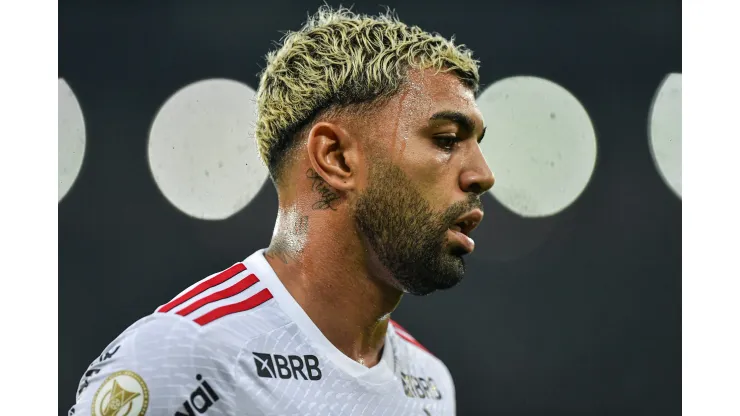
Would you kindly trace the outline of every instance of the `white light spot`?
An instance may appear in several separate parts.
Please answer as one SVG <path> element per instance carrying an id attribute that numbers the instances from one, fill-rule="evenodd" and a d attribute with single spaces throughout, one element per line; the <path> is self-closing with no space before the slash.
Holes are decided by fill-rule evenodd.
<path id="1" fill-rule="evenodd" d="M 170 97 L 157 114 L 150 131 L 148 150 L 149 164 L 155 180 L 165 197 L 176 207 L 185 213 L 196 218 L 208 220 L 219 220 L 228 218 L 241 210 L 251 201 L 260 189 L 268 176 L 268 171 L 259 158 L 254 137 L 255 107 L 255 93 L 253 89 L 237 81 L 222 79 L 211 79 L 193 83 L 183 88 Z"/>
<path id="2" fill-rule="evenodd" d="M 575 97 L 563 87 L 542 78 L 520 76 L 503 79 L 488 87 L 477 100 L 488 130 L 481 146 L 485 157 L 496 177 L 496 184 L 490 191 L 500 203 L 515 213 L 525 217 L 543 217 L 557 214 L 575 201 L 585 188 L 594 170 L 597 150 L 595 133 L 587 112 Z"/>
<path id="3" fill-rule="evenodd" d="M 70 87 L 65 80 L 59 78 L 58 83 L 59 88 L 58 115 L 58 202 L 63 199 L 70 189 L 78 176 L 83 162 L 86 144 L 86 135 L 84 118 L 80 104 Z"/>
<path id="4" fill-rule="evenodd" d="M 680 198 L 682 197 L 682 74 L 669 74 L 665 79 L 656 94 L 651 111 L 649 125 L 649 133 L 651 154 L 661 176 L 670 189 Z"/>

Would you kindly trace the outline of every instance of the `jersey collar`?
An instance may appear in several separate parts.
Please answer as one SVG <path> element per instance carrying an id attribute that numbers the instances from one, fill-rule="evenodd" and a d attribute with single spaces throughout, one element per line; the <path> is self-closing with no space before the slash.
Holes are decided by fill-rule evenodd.
<path id="1" fill-rule="evenodd" d="M 392 336 L 392 325 L 388 325 L 382 357 L 376 366 L 368 368 L 345 355 L 330 342 L 286 289 L 264 256 L 265 249 L 260 249 L 249 257 L 243 262 L 268 288 L 283 311 L 313 343 L 315 347 L 320 349 L 337 367 L 349 375 L 363 380 L 371 384 L 381 384 L 394 379 L 394 360 Z"/>

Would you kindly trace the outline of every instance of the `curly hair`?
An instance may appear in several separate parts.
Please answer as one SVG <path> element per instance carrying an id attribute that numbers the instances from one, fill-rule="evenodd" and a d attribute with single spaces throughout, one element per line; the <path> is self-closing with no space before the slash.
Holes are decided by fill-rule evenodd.
<path id="1" fill-rule="evenodd" d="M 464 84 L 475 93 L 479 87 L 478 62 L 464 45 L 454 45 L 454 37 L 448 40 L 438 34 L 426 32 L 416 26 L 407 26 L 390 10 L 377 16 L 359 15 L 341 6 L 337 11 L 323 5 L 298 31 L 286 33 L 278 50 L 269 52 L 266 57 L 266 65 L 261 73 L 257 95 L 256 140 L 261 159 L 267 167 L 274 184 L 281 182 L 281 173 L 304 129 L 320 116 L 348 111 L 366 111 L 394 96 L 407 81 L 409 69 L 434 69 L 438 72 L 453 71 Z"/>

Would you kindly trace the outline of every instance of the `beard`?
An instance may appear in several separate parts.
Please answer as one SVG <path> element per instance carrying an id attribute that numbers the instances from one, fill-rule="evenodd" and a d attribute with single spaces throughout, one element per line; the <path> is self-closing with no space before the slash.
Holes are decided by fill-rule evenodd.
<path id="1" fill-rule="evenodd" d="M 435 211 L 423 195 L 401 169 L 387 160 L 374 160 L 370 169 L 368 187 L 352 201 L 352 212 L 357 230 L 379 261 L 391 274 L 391 284 L 404 292 L 416 295 L 426 295 L 435 291 L 447 289 L 456 285 L 464 278 L 465 262 L 461 256 L 467 252 L 462 248 L 448 243 L 447 231 L 457 218 L 474 208 L 480 208 L 481 204 L 478 195 L 471 193 L 467 200 L 455 203 L 442 212 Z"/>

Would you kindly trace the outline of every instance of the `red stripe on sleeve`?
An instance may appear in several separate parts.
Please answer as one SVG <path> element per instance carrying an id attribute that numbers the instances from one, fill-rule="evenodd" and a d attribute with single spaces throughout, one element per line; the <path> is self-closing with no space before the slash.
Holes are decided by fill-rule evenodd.
<path id="1" fill-rule="evenodd" d="M 393 326 L 397 328 L 395 332 L 399 337 L 412 344 L 420 348 L 428 353 L 434 355 L 414 338 L 402 327 L 396 322 L 391 319 L 390 322 Z"/>
<path id="2" fill-rule="evenodd" d="M 185 316 L 191 313 L 209 303 L 228 298 L 242 292 L 257 283 L 260 280 L 253 274 L 250 275 L 241 280 L 237 283 L 218 292 L 216 292 L 193 303 L 187 307 L 177 312 L 178 315 Z"/>
<path id="3" fill-rule="evenodd" d="M 202 282 L 184 294 L 176 298 L 159 308 L 156 312 L 161 312 L 165 313 L 203 292 L 224 282 L 247 269 L 242 263 L 237 263 L 228 269 Z"/>
<path id="4" fill-rule="evenodd" d="M 395 321 L 393 319 L 389 319 L 389 321 L 392 325 L 398 329 L 402 330 L 403 331 L 408 334 L 409 334 L 409 332 L 399 324 Z"/>
<path id="5" fill-rule="evenodd" d="M 194 320 L 197 323 L 202 326 L 214 321 L 227 315 L 245 311 L 255 308 L 273 297 L 269 289 L 265 288 L 246 300 L 236 303 L 220 307 L 213 310 Z"/>

